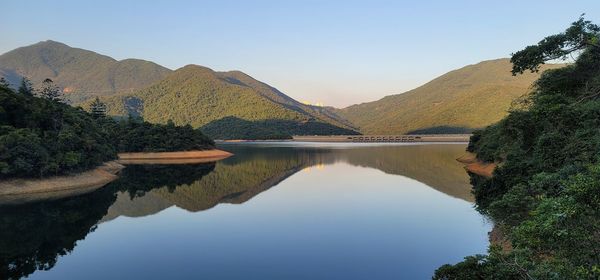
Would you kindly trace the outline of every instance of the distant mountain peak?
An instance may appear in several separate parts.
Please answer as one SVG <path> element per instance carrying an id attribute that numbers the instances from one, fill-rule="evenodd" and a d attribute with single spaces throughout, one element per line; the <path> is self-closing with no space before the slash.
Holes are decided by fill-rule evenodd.
<path id="1" fill-rule="evenodd" d="M 33 82 L 35 87 L 39 87 L 42 81 L 47 78 L 51 79 L 68 94 L 71 101 L 77 103 L 95 96 L 100 96 L 141 89 L 165 77 L 171 70 L 152 62 L 138 59 L 129 59 L 118 61 L 108 56 L 102 55 L 88 50 L 71 47 L 58 41 L 46 40 L 10 51 L 0 56 L 0 75 L 8 79 L 13 86 L 18 86 L 22 77 L 27 77 Z"/>
<path id="2" fill-rule="evenodd" d="M 70 47 L 66 44 L 58 41 L 53 41 L 55 40 L 48 39 L 48 40 L 37 42 L 39 43 L 33 44 L 36 45 L 54 45 Z"/>

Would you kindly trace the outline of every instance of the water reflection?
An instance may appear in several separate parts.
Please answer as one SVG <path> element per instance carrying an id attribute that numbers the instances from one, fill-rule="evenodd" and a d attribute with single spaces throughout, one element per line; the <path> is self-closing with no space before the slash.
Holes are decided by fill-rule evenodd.
<path id="1" fill-rule="evenodd" d="M 125 194 L 131 199 L 144 197 L 145 193 L 155 188 L 163 188 L 168 192 L 173 192 L 180 184 L 190 184 L 200 179 L 214 169 L 215 163 L 176 166 L 172 165 L 159 165 L 151 166 L 147 165 L 131 166 L 124 170 L 119 179 L 113 183 L 94 192 L 59 200 L 52 200 L 15 206 L 9 205 L 0 207 L 0 279 L 16 279 L 27 276 L 38 270 L 50 270 L 56 263 L 58 257 L 68 254 L 75 248 L 77 241 L 84 239 L 86 235 L 94 231 L 99 221 L 106 218 L 109 207 L 114 204 L 118 196 Z M 149 209 L 136 209 L 145 214 L 155 209 L 156 205 L 151 205 Z"/>
<path id="2" fill-rule="evenodd" d="M 105 215 L 107 210 L 116 198 L 114 191 L 107 189 L 101 189 L 91 194 L 86 194 L 78 197 L 57 201 L 51 201 L 19 206 L 0 208 L 0 279 L 17 279 L 28 275 L 37 270 L 49 270 L 57 263 L 57 258 L 70 252 L 75 248 L 77 241 L 85 238 L 88 233 L 93 232 L 98 221 Z"/>
<path id="3" fill-rule="evenodd" d="M 322 147 L 310 145 L 255 144 L 251 145 L 225 145 L 224 149 L 232 152 L 236 155 L 218 163 L 174 166 L 128 166 L 117 181 L 95 192 L 71 198 L 19 206 L 0 208 L 0 278 L 17 278 L 31 274 L 36 270 L 49 270 L 56 264 L 57 258 L 70 252 L 74 249 L 78 240 L 82 240 L 101 223 L 106 223 L 120 216 L 137 217 L 152 215 L 173 206 L 192 212 L 203 211 L 221 203 L 241 204 L 279 183 L 299 171 L 314 172 L 327 172 L 326 165 L 342 162 L 356 166 L 372 168 L 389 174 L 400 175 L 419 181 L 443 193 L 469 202 L 473 201 L 466 173 L 455 160 L 465 150 L 463 145 L 384 145 L 380 146 L 348 145 Z M 373 178 L 373 183 L 377 184 L 377 178 Z"/>

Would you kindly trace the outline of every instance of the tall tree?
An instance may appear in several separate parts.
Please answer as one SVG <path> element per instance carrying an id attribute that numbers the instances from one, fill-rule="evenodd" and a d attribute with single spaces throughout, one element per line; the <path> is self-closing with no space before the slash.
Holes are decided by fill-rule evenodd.
<path id="1" fill-rule="evenodd" d="M 32 85 L 29 79 L 23 76 L 20 87 L 18 89 L 18 93 L 24 95 L 29 96 L 33 96 L 33 92 Z"/>
<path id="2" fill-rule="evenodd" d="M 98 118 L 105 117 L 106 115 L 107 108 L 105 103 L 101 102 L 99 98 L 97 96 L 96 98 L 92 103 L 90 106 L 91 114 L 92 114 L 94 118 Z"/>
<path id="3" fill-rule="evenodd" d="M 9 89 L 10 88 L 10 84 L 8 82 L 4 77 L 0 77 L 0 88 L 7 89 Z"/>
<path id="4" fill-rule="evenodd" d="M 38 95 L 43 98 L 53 101 L 59 101 L 57 102 L 63 101 L 63 95 L 61 91 L 54 83 L 51 79 L 48 78 L 44 80 L 42 84 L 42 88 L 38 91 Z"/>
<path id="5" fill-rule="evenodd" d="M 584 19 L 583 15 L 564 32 L 546 37 L 537 44 L 529 46 L 524 49 L 513 54 L 511 60 L 513 64 L 512 75 L 521 74 L 528 70 L 532 72 L 538 72 L 541 65 L 548 61 L 559 59 L 565 60 L 572 53 L 592 48 L 595 49 L 600 49 L 600 44 L 599 40 L 600 34 L 600 26 L 592 23 Z"/>

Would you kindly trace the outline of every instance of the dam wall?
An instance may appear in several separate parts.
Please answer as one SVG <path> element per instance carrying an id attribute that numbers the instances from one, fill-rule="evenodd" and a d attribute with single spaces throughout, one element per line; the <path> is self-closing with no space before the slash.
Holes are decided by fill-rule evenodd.
<path id="1" fill-rule="evenodd" d="M 374 143 L 397 142 L 468 142 L 471 134 L 430 134 L 426 135 L 342 135 L 320 136 L 306 136 L 308 135 L 300 136 L 293 136 L 293 141 L 302 142 L 348 142 L 369 143 L 376 142 Z"/>

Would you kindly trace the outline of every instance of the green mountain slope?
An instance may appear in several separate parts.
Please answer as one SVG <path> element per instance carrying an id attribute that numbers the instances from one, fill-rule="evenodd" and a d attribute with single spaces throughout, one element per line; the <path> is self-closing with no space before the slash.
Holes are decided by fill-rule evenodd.
<path id="1" fill-rule="evenodd" d="M 349 120 L 360 129 L 362 133 L 371 134 L 436 133 L 447 133 L 468 132 L 475 128 L 481 128 L 496 122 L 506 115 L 512 101 L 529 92 L 534 81 L 539 77 L 539 73 L 529 73 L 515 77 L 511 75 L 511 65 L 509 59 L 498 59 L 483 62 L 446 73 L 422 86 L 402 94 L 388 96 L 376 101 L 351 106 L 335 111 L 340 115 Z M 561 67 L 563 65 L 546 65 L 542 70 Z"/>
<path id="2" fill-rule="evenodd" d="M 109 104 L 109 114 L 124 116 L 131 114 L 143 116 L 147 121 L 158 123 L 166 123 L 169 119 L 178 124 L 189 124 L 201 128 L 212 136 L 221 139 L 241 138 L 248 139 L 275 138 L 287 138 L 296 134 L 357 134 L 350 123 L 329 109 L 302 104 L 284 94 L 278 90 L 239 71 L 215 72 L 205 67 L 189 65 L 175 72 L 151 62 L 134 59 L 118 60 L 90 51 L 70 47 L 62 43 L 51 41 L 45 41 L 32 45 L 16 49 L 0 56 L 0 76 L 4 77 L 16 87 L 22 77 L 29 77 L 36 87 L 46 78 L 52 79 L 63 91 L 72 103 L 87 108 L 93 97 L 99 96 Z"/>
<path id="3" fill-rule="evenodd" d="M 28 77 L 36 87 L 46 78 L 50 78 L 66 93 L 68 98 L 76 103 L 90 97 L 114 94 L 118 92 L 128 92 L 145 87 L 165 77 L 171 70 L 149 61 L 130 59 L 119 61 L 107 56 L 101 55 L 91 51 L 76 48 L 57 42 L 48 40 L 32 45 L 15 49 L 0 56 L 0 75 L 4 77 L 14 85 L 18 85 L 22 76 Z"/>
<path id="4" fill-rule="evenodd" d="M 103 99 L 107 104 L 111 115 L 139 114 L 147 121 L 158 123 L 165 123 L 170 119 L 176 124 L 190 124 L 195 127 L 201 127 L 206 134 L 218 139 L 250 139 L 273 138 L 288 138 L 292 135 L 343 134 L 356 134 L 350 125 L 332 113 L 320 108 L 302 104 L 271 87 L 241 72 L 217 72 L 205 67 L 194 65 L 189 65 L 175 71 L 159 82 L 147 88 L 134 93 L 109 96 Z"/>

